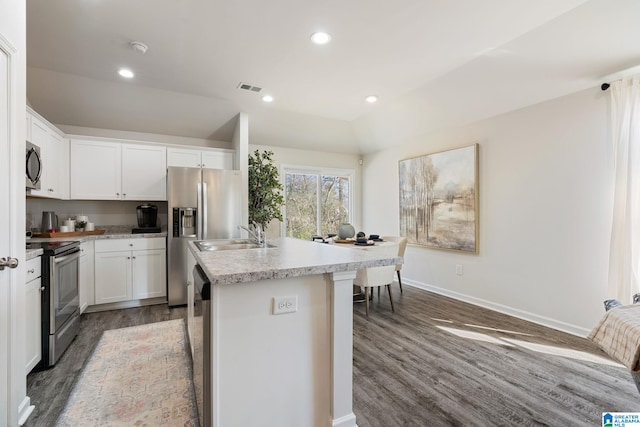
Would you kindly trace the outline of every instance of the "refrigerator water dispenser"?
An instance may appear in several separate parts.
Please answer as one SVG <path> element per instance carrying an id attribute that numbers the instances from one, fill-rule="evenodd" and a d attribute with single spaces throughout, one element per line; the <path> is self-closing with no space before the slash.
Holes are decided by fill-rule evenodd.
<path id="1" fill-rule="evenodd" d="M 196 224 L 197 212 L 196 208 L 184 207 L 173 208 L 173 237 L 196 237 Z"/>

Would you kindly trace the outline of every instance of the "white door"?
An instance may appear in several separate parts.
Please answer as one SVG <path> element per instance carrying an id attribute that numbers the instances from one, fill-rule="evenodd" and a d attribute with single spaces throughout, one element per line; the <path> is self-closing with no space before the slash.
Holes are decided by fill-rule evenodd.
<path id="1" fill-rule="evenodd" d="M 0 258 L 17 258 L 21 264 L 16 268 L 5 268 L 0 271 L 0 425 L 16 425 L 19 418 L 27 418 L 29 405 L 26 396 L 26 379 L 24 373 L 24 279 L 24 230 L 25 221 L 24 206 L 25 200 L 24 139 L 25 109 L 24 94 L 18 93 L 20 87 L 19 82 L 21 78 L 18 74 L 20 56 L 0 33 Z"/>
<path id="2" fill-rule="evenodd" d="M 9 354 L 9 331 L 10 309 L 11 270 L 5 268 L 0 273 L 0 424 L 5 424 L 8 420 L 8 379 L 7 375 Z M 10 142 L 8 132 L 0 132 L 0 200 L 9 200 L 10 194 L 11 171 L 10 164 Z M 9 123 L 9 111 L 8 88 L 9 84 L 8 65 L 8 57 L 0 44 L 0 129 L 7 130 Z M 10 212 L 8 203 L 0 203 L 0 257 L 9 256 L 11 248 L 9 224 Z"/>

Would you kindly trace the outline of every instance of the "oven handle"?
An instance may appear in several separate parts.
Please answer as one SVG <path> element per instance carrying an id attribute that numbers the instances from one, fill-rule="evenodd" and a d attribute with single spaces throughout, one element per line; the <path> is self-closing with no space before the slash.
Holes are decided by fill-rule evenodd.
<path id="1" fill-rule="evenodd" d="M 79 258 L 80 254 L 80 250 L 78 249 L 79 250 L 73 252 L 69 255 L 63 256 L 62 257 L 58 256 L 54 256 L 53 259 L 55 264 L 56 264 L 75 258 Z"/>

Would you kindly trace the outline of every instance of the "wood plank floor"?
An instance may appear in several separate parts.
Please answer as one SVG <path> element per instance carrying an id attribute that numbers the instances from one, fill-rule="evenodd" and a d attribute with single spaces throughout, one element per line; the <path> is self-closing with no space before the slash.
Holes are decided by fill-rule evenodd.
<path id="1" fill-rule="evenodd" d="M 392 314 L 386 293 L 372 302 L 368 319 L 364 314 L 364 304 L 354 304 L 354 409 L 359 427 L 430 426 L 542 426 L 546 425 L 583 426 L 601 425 L 601 412 L 606 411 L 640 412 L 640 396 L 626 368 L 614 365 L 595 345 L 586 340 L 488 310 L 406 286 L 401 296 L 395 284 L 393 294 L 396 312 Z M 36 408 L 25 426 L 34 427 L 53 425 L 86 361 L 104 330 L 185 317 L 185 308 L 168 309 L 164 304 L 138 308 L 81 315 L 81 333 L 53 369 L 28 375 L 27 383 L 28 393 Z"/>
<path id="2" fill-rule="evenodd" d="M 590 341 L 492 311 L 407 286 L 401 296 L 396 284 L 392 286 L 396 313 L 392 313 L 385 292 L 379 304 L 376 297 L 370 309 L 370 316 L 365 318 L 364 304 L 356 304 L 354 316 L 354 409 L 359 427 L 420 426 L 601 426 L 601 413 L 607 411 L 640 412 L 640 395 L 625 367 L 603 363 L 611 360 Z"/>

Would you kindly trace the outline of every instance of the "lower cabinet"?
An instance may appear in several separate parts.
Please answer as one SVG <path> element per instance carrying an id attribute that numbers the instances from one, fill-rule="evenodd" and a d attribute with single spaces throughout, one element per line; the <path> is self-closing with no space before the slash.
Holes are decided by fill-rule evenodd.
<path id="1" fill-rule="evenodd" d="M 80 248 L 81 251 L 79 263 L 79 297 L 80 313 L 84 312 L 88 306 L 95 304 L 95 290 L 94 259 L 94 241 L 92 240 L 81 243 Z"/>
<path id="2" fill-rule="evenodd" d="M 25 367 L 27 375 L 40 361 L 42 355 L 41 334 L 41 288 L 42 284 L 41 279 L 41 257 L 37 257 L 26 262 L 26 271 L 25 316 L 25 354 L 26 360 Z"/>
<path id="3" fill-rule="evenodd" d="M 166 296 L 166 243 L 164 238 L 155 238 L 113 239 L 95 241 L 95 304 L 102 304 Z"/>

